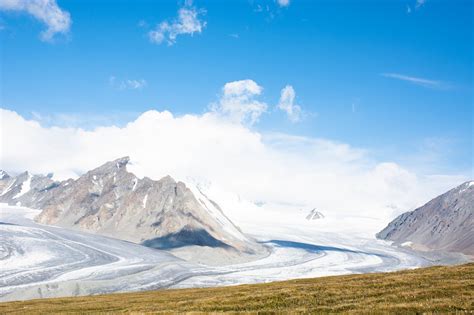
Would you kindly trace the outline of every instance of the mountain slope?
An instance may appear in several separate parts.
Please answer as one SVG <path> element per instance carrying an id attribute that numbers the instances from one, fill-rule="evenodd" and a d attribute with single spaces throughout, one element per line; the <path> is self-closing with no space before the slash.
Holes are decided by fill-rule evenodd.
<path id="1" fill-rule="evenodd" d="M 394 241 L 397 244 L 409 245 L 413 248 L 423 250 L 442 250 L 456 252 L 460 252 L 474 256 L 474 182 L 472 181 L 463 184 L 432 200 L 423 206 L 411 212 L 404 213 L 389 223 L 387 227 L 377 234 L 377 238 Z"/>
<path id="2" fill-rule="evenodd" d="M 56 225 L 96 233 L 161 249 L 168 249 L 184 247 L 190 245 L 197 245 L 236 251 L 247 254 L 254 254 L 262 251 L 263 247 L 244 235 L 222 212 L 218 206 L 199 191 L 195 190 L 196 194 L 182 182 L 177 182 L 169 175 L 157 181 L 146 178 L 140 179 L 125 169 L 130 159 L 125 157 L 105 164 L 83 175 L 76 180 L 56 182 L 45 176 L 32 176 L 27 173 L 1 181 L 4 188 L 1 193 L 0 202 L 22 205 L 43 210 L 36 219 L 39 223 Z"/>
<path id="3" fill-rule="evenodd" d="M 51 176 L 33 175 L 28 172 L 22 173 L 14 177 L 9 176 L 6 172 L 0 170 L 0 202 L 30 207 L 34 207 L 41 204 L 41 200 L 47 196 L 49 191 L 59 185 L 59 183 L 52 180 Z"/>

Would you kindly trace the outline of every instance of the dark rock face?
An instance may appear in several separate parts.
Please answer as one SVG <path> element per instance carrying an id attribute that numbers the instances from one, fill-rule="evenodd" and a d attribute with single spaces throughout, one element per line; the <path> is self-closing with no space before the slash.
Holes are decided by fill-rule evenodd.
<path id="1" fill-rule="evenodd" d="M 423 206 L 413 211 L 404 213 L 389 223 L 387 227 L 377 234 L 377 238 L 394 241 L 397 244 L 402 244 L 409 241 L 411 246 L 416 249 L 427 250 L 439 250 L 455 252 L 461 252 L 470 255 L 474 255 L 474 181 L 465 183 L 430 201 Z"/>
<path id="2" fill-rule="evenodd" d="M 325 216 L 315 208 L 310 211 L 310 212 L 306 217 L 307 220 L 316 220 L 323 219 Z"/>
<path id="3" fill-rule="evenodd" d="M 107 163 L 88 172 L 75 180 L 70 179 L 62 182 L 56 182 L 47 176 L 33 176 L 26 172 L 15 177 L 5 177 L 0 180 L 0 202 L 44 210 L 35 220 L 41 223 L 82 230 L 160 248 L 169 248 L 193 245 L 226 248 L 239 252 L 252 253 L 262 251 L 262 246 L 250 238 L 246 237 L 223 213 L 219 207 L 198 190 L 191 190 L 183 182 L 177 182 L 169 175 L 157 181 L 146 178 L 140 179 L 125 169 L 130 159 L 126 157 Z"/>

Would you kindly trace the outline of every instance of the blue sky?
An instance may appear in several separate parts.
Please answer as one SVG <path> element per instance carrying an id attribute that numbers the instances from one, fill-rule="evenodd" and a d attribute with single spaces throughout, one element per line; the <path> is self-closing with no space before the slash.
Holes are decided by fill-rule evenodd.
<path id="1" fill-rule="evenodd" d="M 102 124 L 123 124 L 149 109 L 168 110 L 177 115 L 191 113 L 199 114 L 208 110 L 210 104 L 219 100 L 224 83 L 250 78 L 264 88 L 259 100 L 268 104 L 268 109 L 251 128 L 263 132 L 279 132 L 318 138 L 327 138 L 370 150 L 376 158 L 394 160 L 409 167 L 426 168 L 433 172 L 461 173 L 472 176 L 473 154 L 473 1 L 324 1 L 292 0 L 286 5 L 280 5 L 275 1 L 196 1 L 191 5 L 178 1 L 92 1 L 66 0 L 54 2 L 62 11 L 70 14 L 71 25 L 45 39 L 41 34 L 48 26 L 38 17 L 24 9 L 5 9 L 8 1 L 1 0 L 1 106 L 28 118 L 54 117 L 43 124 L 81 125 L 88 128 Z M 179 34 L 173 44 L 152 42 L 148 34 L 164 21 L 172 24 L 181 8 L 194 9 L 203 29 L 192 34 Z M 296 102 L 303 110 L 302 120 L 291 122 L 282 111 L 276 110 L 281 90 L 291 84 L 296 94 Z M 69 120 L 64 117 L 75 117 L 79 120 Z"/>

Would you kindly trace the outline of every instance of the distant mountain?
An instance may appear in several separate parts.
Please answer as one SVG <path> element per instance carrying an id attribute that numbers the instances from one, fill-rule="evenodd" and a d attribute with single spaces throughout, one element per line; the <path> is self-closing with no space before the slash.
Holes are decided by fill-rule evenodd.
<path id="1" fill-rule="evenodd" d="M 307 220 L 314 220 L 323 219 L 325 216 L 315 208 L 310 211 L 310 212 L 306 217 Z"/>
<path id="2" fill-rule="evenodd" d="M 0 170 L 0 180 L 5 179 L 10 177 L 9 174 L 2 170 Z"/>
<path id="3" fill-rule="evenodd" d="M 41 200 L 48 195 L 48 191 L 58 186 L 60 184 L 52 180 L 50 176 L 38 175 L 33 175 L 28 172 L 22 173 L 16 176 L 12 177 L 5 172 L 1 170 L 0 181 L 0 202 L 31 207 L 35 207 L 41 204 Z"/>
<path id="4" fill-rule="evenodd" d="M 130 159 L 125 157 L 105 164 L 83 175 L 76 180 L 71 179 L 61 182 L 53 181 L 49 176 L 33 175 L 26 172 L 14 177 L 6 176 L 0 180 L 0 202 L 16 205 L 20 205 L 44 210 L 36 219 L 39 223 L 56 225 L 105 235 L 162 249 L 180 248 L 190 245 L 198 245 L 250 254 L 261 252 L 262 246 L 243 234 L 224 214 L 217 204 L 208 198 L 196 188 L 191 189 L 181 182 L 177 182 L 169 175 L 157 181 L 146 178 L 140 179 L 125 169 Z"/>
<path id="5" fill-rule="evenodd" d="M 411 247 L 415 249 L 426 250 L 439 250 L 455 252 L 461 252 L 470 255 L 474 255 L 474 180 L 463 184 L 432 200 L 423 206 L 413 211 L 404 213 L 389 223 L 387 227 L 377 234 L 377 238 L 394 241 L 397 244 Z"/>

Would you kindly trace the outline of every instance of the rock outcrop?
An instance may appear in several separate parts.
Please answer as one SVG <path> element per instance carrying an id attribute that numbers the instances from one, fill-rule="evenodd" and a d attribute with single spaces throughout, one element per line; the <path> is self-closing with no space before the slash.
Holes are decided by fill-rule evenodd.
<path id="1" fill-rule="evenodd" d="M 29 207 L 36 208 L 40 205 L 42 200 L 48 196 L 50 190 L 60 185 L 60 183 L 52 180 L 50 174 L 49 176 L 39 175 L 33 175 L 28 172 L 21 173 L 18 176 L 12 177 L 5 172 L 2 172 L 2 176 L 0 178 L 0 202 Z"/>
<path id="2" fill-rule="evenodd" d="M 474 181 L 465 183 L 430 201 L 423 206 L 413 211 L 404 213 L 395 219 L 384 229 L 376 235 L 378 238 L 393 241 L 397 244 L 411 247 L 415 249 L 424 250 L 438 250 L 454 252 L 461 252 L 470 255 L 474 255 Z"/>
<path id="3" fill-rule="evenodd" d="M 310 211 L 310 212 L 306 217 L 307 220 L 316 220 L 323 219 L 325 216 L 315 208 Z"/>

